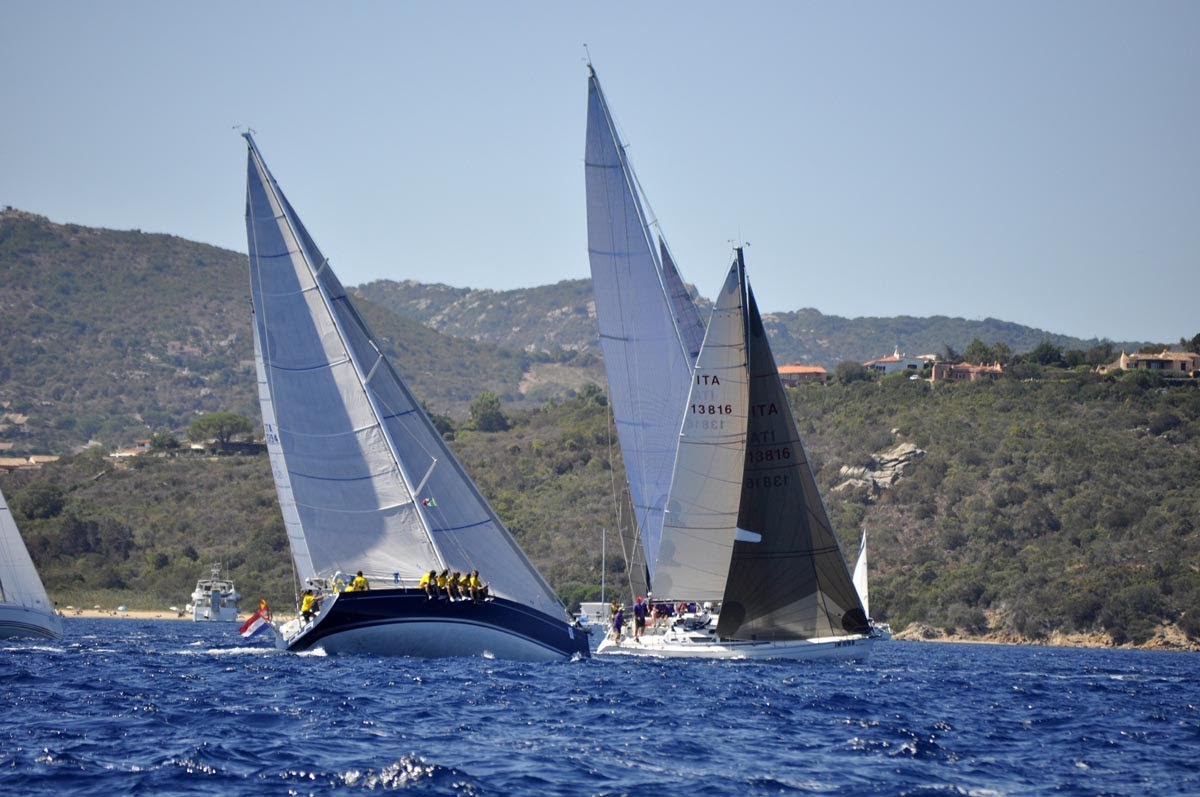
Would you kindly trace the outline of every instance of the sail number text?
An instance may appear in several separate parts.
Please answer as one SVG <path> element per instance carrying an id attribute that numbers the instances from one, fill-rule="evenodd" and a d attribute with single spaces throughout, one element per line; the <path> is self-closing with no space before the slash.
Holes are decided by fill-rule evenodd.
<path id="1" fill-rule="evenodd" d="M 733 413 L 733 409 L 731 404 L 690 404 L 692 414 L 709 415 L 728 415 Z"/>
<path id="2" fill-rule="evenodd" d="M 746 460 L 747 464 L 754 464 L 766 462 L 774 462 L 790 460 L 792 453 L 789 447 L 779 447 L 775 448 L 769 448 L 752 450 L 746 452 Z"/>
<path id="3" fill-rule="evenodd" d="M 789 477 L 786 473 L 773 475 L 747 477 L 744 481 L 744 489 L 764 489 L 786 487 L 789 482 Z"/>

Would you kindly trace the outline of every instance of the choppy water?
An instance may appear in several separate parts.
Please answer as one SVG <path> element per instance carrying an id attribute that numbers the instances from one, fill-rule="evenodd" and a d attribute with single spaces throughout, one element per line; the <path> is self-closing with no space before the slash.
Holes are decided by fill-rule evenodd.
<path id="1" fill-rule="evenodd" d="M 0 642 L 0 794 L 262 795 L 400 792 L 427 795 L 741 795 L 815 793 L 858 794 L 1200 794 L 1200 692 L 1196 654 L 892 642 L 878 647 L 866 664 L 659 661 L 619 658 L 551 664 L 528 664 L 480 659 L 420 660 L 287 654 L 236 637 L 235 626 L 171 621 L 68 619 L 66 639 L 59 645 Z"/>

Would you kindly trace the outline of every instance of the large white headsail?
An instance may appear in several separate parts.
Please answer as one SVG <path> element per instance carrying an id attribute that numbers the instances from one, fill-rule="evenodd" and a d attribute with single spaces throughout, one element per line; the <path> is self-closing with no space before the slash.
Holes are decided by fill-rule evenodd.
<path id="1" fill-rule="evenodd" d="M 247 215 L 252 293 L 266 387 L 274 416 L 279 454 L 313 570 L 320 575 L 361 570 L 377 578 L 397 577 L 409 585 L 430 569 L 479 570 L 493 593 L 551 613 L 563 611 L 560 602 L 508 533 L 383 354 L 375 338 L 275 182 L 249 135 Z"/>
<path id="2" fill-rule="evenodd" d="M 694 337 L 685 333 L 678 322 L 676 308 L 690 304 L 673 269 L 666 277 L 648 222 L 638 187 L 595 73 L 590 68 L 585 161 L 589 255 L 600 340 L 626 474 L 652 582 L 662 530 L 663 512 L 671 481 L 681 420 L 694 358 Z"/>
<path id="3" fill-rule="evenodd" d="M 746 446 L 748 399 L 748 376 L 744 279 L 739 252 L 714 306 L 695 368 L 680 435 L 675 470 L 666 512 L 654 586 L 656 594 L 663 598 L 718 601 L 723 598 L 737 529 Z"/>

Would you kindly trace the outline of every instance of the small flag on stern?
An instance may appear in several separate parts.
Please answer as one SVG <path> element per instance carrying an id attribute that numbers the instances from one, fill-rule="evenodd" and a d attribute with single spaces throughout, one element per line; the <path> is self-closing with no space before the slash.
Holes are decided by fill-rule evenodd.
<path id="1" fill-rule="evenodd" d="M 239 630 L 240 634 L 245 638 L 249 638 L 266 628 L 269 624 L 270 611 L 266 604 L 265 600 L 261 600 L 259 609 L 243 624 Z"/>
<path id="2" fill-rule="evenodd" d="M 427 507 L 437 507 L 437 502 L 433 497 L 423 499 L 422 504 Z"/>

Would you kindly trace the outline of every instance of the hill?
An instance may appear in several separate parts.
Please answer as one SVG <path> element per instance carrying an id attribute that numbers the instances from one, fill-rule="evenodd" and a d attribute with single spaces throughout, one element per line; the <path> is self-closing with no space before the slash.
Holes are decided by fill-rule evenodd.
<path id="1" fill-rule="evenodd" d="M 0 442 L 10 442 L 17 453 L 59 453 L 97 441 L 111 450 L 160 430 L 183 431 L 198 415 L 227 410 L 258 420 L 253 371 L 248 272 L 245 255 L 166 235 L 55 224 L 31 213 L 0 211 L 0 402 Z M 386 352 L 420 397 L 439 412 L 463 415 L 471 398 L 488 389 L 512 401 L 539 401 L 566 394 L 601 366 L 592 361 L 560 387 L 550 362 L 490 344 L 451 338 L 356 296 L 355 301 L 384 343 Z"/>
<path id="2" fill-rule="evenodd" d="M 478 290 L 408 281 L 376 280 L 358 288 L 355 294 L 447 334 L 529 352 L 546 352 L 562 358 L 563 351 L 600 355 L 589 280 L 564 280 L 552 286 L 506 291 Z M 863 362 L 892 353 L 897 348 L 910 355 L 943 354 L 948 348 L 962 352 L 975 338 L 990 345 L 1003 342 L 1012 352 L 1029 352 L 1044 341 L 1063 349 L 1087 351 L 1100 343 L 990 318 L 978 321 L 942 316 L 919 318 L 909 316 L 844 318 L 809 309 L 765 314 L 764 319 L 778 363 L 800 362 L 823 366 L 831 371 L 842 361 Z M 1116 342 L 1112 347 L 1136 352 L 1144 344 L 1137 342 Z M 705 318 L 711 303 L 692 290 Z"/>
<path id="3" fill-rule="evenodd" d="M 179 434 L 199 415 L 228 410 L 256 420 L 246 261 L 242 254 L 166 235 L 61 225 L 17 209 L 0 210 L 0 359 L 0 444 L 14 453 L 61 453 L 96 441 L 112 450 L 164 429 Z M 488 389 L 516 408 L 572 396 L 587 383 L 604 384 L 588 280 L 567 280 L 548 286 L 501 292 L 380 280 L 350 292 L 385 344 L 386 352 L 417 394 L 434 410 L 462 419 L 472 398 Z M 765 319 L 779 362 L 804 361 L 832 368 L 845 359 L 860 362 L 891 352 L 897 346 L 910 353 L 961 351 L 975 339 L 1025 352 L 1046 340 L 1062 348 L 1090 349 L 1094 343 L 990 319 L 979 323 L 952 318 L 840 318 L 809 309 L 768 315 Z"/>

